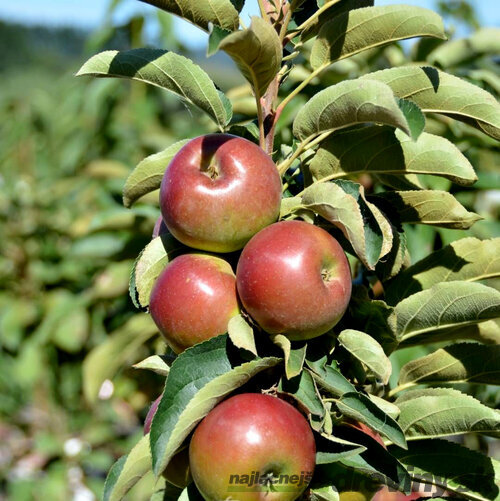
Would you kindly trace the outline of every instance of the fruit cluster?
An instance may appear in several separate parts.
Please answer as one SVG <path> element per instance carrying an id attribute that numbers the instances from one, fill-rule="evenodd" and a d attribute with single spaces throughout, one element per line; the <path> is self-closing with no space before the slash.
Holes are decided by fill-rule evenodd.
<path id="1" fill-rule="evenodd" d="M 167 231 L 183 244 L 196 251 L 184 253 L 171 261 L 158 277 L 151 292 L 149 307 L 151 316 L 171 348 L 178 353 L 197 343 L 227 332 L 230 319 L 245 310 L 261 331 L 270 335 L 283 334 L 293 341 L 309 339 L 326 333 L 338 322 L 346 310 L 351 295 L 351 277 L 348 261 L 339 243 L 323 229 L 302 221 L 277 221 L 280 211 L 282 187 L 280 177 L 273 161 L 260 147 L 245 139 L 225 134 L 210 134 L 190 140 L 174 157 L 165 172 L 160 189 L 161 217 L 155 226 L 154 237 Z M 228 399 L 211 411 L 194 432 L 189 451 L 182 456 L 184 462 L 189 461 L 194 481 L 205 499 L 258 499 L 263 490 L 284 474 L 288 483 L 272 499 L 296 499 L 306 488 L 314 467 L 314 438 L 306 420 L 292 405 L 273 397 L 257 394 L 242 394 Z M 235 481 L 247 480 L 245 495 L 241 494 L 242 485 L 231 485 L 231 477 Z M 149 428 L 155 409 L 153 405 L 146 424 Z M 235 274 L 230 261 L 237 261 Z M 221 252 L 229 256 L 229 261 L 220 257 Z M 212 457 L 220 458 L 215 465 Z"/>

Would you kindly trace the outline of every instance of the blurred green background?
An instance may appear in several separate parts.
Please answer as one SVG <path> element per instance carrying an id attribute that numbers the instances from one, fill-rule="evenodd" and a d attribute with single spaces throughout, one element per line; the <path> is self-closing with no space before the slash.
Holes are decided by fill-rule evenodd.
<path id="1" fill-rule="evenodd" d="M 165 347 L 148 317 L 135 311 L 128 296 L 128 279 L 133 260 L 150 239 L 154 222 L 159 215 L 155 193 L 130 210 L 122 208 L 121 191 L 126 177 L 143 157 L 161 150 L 180 138 L 191 137 L 213 130 L 210 122 L 166 93 L 143 85 L 117 80 L 75 79 L 73 75 L 89 56 L 105 48 L 122 49 L 150 45 L 176 50 L 199 62 L 225 91 L 243 81 L 225 57 L 204 60 L 204 48 L 191 53 L 174 35 L 172 18 L 164 13 L 132 9 L 125 19 L 115 22 L 112 13 L 120 2 L 113 0 L 98 30 L 17 25 L 0 19 L 0 319 L 0 500 L 66 500 L 89 501 L 101 498 L 105 476 L 112 463 L 137 441 L 149 403 L 161 392 L 162 378 L 131 368 L 132 364 L 154 353 L 164 353 Z M 499 146 L 465 125 L 436 117 L 428 125 L 458 144 L 478 170 L 479 181 L 475 187 L 456 194 L 462 203 L 485 217 L 470 233 L 483 238 L 500 235 L 498 217 L 500 203 Z M 374 51 L 334 68 L 322 78 L 330 83 L 378 68 L 426 58 L 437 42 L 423 42 L 412 48 L 397 45 Z M 444 61 L 447 69 L 499 95 L 498 55 L 475 53 L 470 57 Z M 461 232 L 420 227 L 408 231 L 413 262 L 443 244 L 465 235 Z M 465 2 L 444 2 L 434 5 L 462 35 L 480 27 L 474 8 Z M 131 492 L 131 500 L 149 499 L 153 479 L 147 477 Z M 243 118 L 251 110 L 244 90 L 238 111 Z M 393 363 L 400 364 L 417 354 L 407 350 Z M 433 181 L 436 188 L 451 189 L 446 180 Z M 288 140 L 285 126 L 280 139 Z"/>

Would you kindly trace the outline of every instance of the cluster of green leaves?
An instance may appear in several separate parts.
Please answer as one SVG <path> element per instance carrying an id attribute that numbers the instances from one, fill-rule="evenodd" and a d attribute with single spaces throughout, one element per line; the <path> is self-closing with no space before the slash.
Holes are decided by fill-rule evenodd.
<path id="1" fill-rule="evenodd" d="M 120 500 L 139 478 L 152 470 L 158 479 L 176 452 L 186 444 L 194 427 L 217 403 L 234 391 L 269 391 L 293 400 L 306 414 L 317 438 L 317 466 L 309 494 L 315 499 L 337 499 L 338 491 L 370 491 L 381 483 L 408 493 L 412 481 L 434 485 L 477 501 L 497 498 L 498 462 L 460 444 L 441 440 L 446 436 L 496 436 L 500 429 L 500 414 L 474 396 L 470 385 L 499 384 L 500 294 L 498 290 L 500 238 L 490 238 L 498 228 L 495 213 L 475 213 L 481 193 L 468 188 L 475 183 L 493 189 L 499 177 L 490 167 L 498 156 L 495 143 L 500 139 L 500 107 L 494 95 L 498 89 L 492 62 L 498 31 L 474 34 L 466 41 L 447 41 L 440 16 L 429 10 L 406 6 L 374 6 L 370 0 L 262 2 L 262 16 L 241 29 L 239 17 L 242 2 L 198 0 L 194 9 L 189 1 L 150 0 L 152 4 L 209 31 L 208 55 L 225 50 L 249 84 L 224 95 L 205 71 L 189 59 L 165 50 L 143 49 L 100 53 L 86 62 L 77 74 L 134 79 L 166 90 L 211 117 L 214 129 L 240 134 L 257 142 L 273 156 L 285 181 L 281 219 L 300 218 L 328 229 L 349 253 L 356 282 L 349 310 L 334 331 L 307 343 L 292 343 L 283 335 L 270 338 L 240 316 L 230 321 L 228 333 L 186 350 L 172 362 L 165 357 L 148 358 L 139 365 L 166 377 L 165 389 L 149 435 L 113 466 L 106 481 L 105 500 Z M 164 235 L 149 242 L 133 266 L 130 292 L 136 306 L 146 309 L 154 280 L 171 259 L 184 249 L 170 235 Z M 185 142 L 177 142 L 141 161 L 125 183 L 123 199 L 128 208 L 157 189 L 169 161 Z M 406 54 L 393 42 L 414 37 L 430 37 Z M 361 422 L 383 437 L 387 449 L 349 424 Z M 425 346 L 424 354 L 402 364 L 406 348 Z M 180 499 L 196 499 L 196 490 L 191 487 L 175 494 Z M 172 500 L 172 487 L 165 484 L 155 496 Z M 484 217 L 488 219 L 477 234 L 463 233 Z M 490 158 L 490 163 L 477 160 L 480 156 Z"/>

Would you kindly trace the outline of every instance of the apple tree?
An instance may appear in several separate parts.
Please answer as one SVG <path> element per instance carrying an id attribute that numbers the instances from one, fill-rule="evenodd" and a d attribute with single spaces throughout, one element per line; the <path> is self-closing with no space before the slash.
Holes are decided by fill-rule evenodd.
<path id="1" fill-rule="evenodd" d="M 77 75 L 127 78 L 165 89 L 213 121 L 202 138 L 186 138 L 143 160 L 130 175 L 124 187 L 123 202 L 127 208 L 159 188 L 162 214 L 150 243 L 140 252 L 131 272 L 130 295 L 137 309 L 150 312 L 168 344 L 165 353 L 154 355 L 136 365 L 165 377 L 165 389 L 148 417 L 145 437 L 109 471 L 103 499 L 121 500 L 140 478 L 152 471 L 158 481 L 152 499 L 218 499 L 222 495 L 208 494 L 207 486 L 220 480 L 191 476 L 202 469 L 197 458 L 220 465 L 237 439 L 227 431 L 227 451 L 209 450 L 210 439 L 191 440 L 213 421 L 236 395 L 265 394 L 281 399 L 299 410 L 314 438 L 315 469 L 301 489 L 281 490 L 274 483 L 277 467 L 261 472 L 250 457 L 248 474 L 268 475 L 252 492 L 229 491 L 222 499 L 322 499 L 368 499 L 382 484 L 404 494 L 438 487 L 444 495 L 484 501 L 498 497 L 499 463 L 487 455 L 489 437 L 499 436 L 500 416 L 473 386 L 500 383 L 500 291 L 500 239 L 461 235 L 482 218 L 453 196 L 478 181 L 475 169 L 461 147 L 444 136 L 462 126 L 478 141 L 500 140 L 500 106 L 493 95 L 476 83 L 451 74 L 461 49 L 486 53 L 499 30 L 470 44 L 449 47 L 441 17 L 433 11 L 408 5 L 374 5 L 374 0 L 259 0 L 260 14 L 247 23 L 240 15 L 244 0 L 145 0 L 209 32 L 207 57 L 224 50 L 233 60 L 248 84 L 224 94 L 201 67 L 173 51 L 149 48 L 98 53 L 83 65 Z M 266 458 L 302 437 L 280 428 L 265 444 Z M 414 228 L 458 233 L 459 239 L 428 234 L 428 247 L 412 256 Z M 204 274 L 205 284 L 224 279 L 226 287 L 212 304 L 215 286 L 205 295 L 194 285 L 185 293 L 185 283 Z M 380 54 L 398 41 L 416 37 L 424 41 L 410 57 L 401 50 Z M 464 446 L 471 433 L 479 437 L 483 452 Z M 473 76 L 487 81 L 494 92 L 491 73 L 477 70 Z M 245 434 L 248 451 L 260 430 Z M 240 413 L 256 419 L 259 412 L 242 407 Z M 324 291 L 333 284 L 337 287 L 330 296 Z"/>

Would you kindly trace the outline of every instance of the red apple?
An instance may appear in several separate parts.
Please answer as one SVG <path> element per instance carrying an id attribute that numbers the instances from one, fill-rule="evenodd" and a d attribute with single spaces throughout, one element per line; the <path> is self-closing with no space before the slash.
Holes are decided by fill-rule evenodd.
<path id="1" fill-rule="evenodd" d="M 205 500 L 215 501 L 227 499 L 236 499 L 242 501 L 264 500 L 269 501 L 296 500 L 306 488 L 312 476 L 315 464 L 315 441 L 309 425 L 300 412 L 287 402 L 268 395 L 246 393 L 234 396 L 215 407 L 197 427 L 191 440 L 189 451 L 191 472 L 195 483 Z"/>
<path id="2" fill-rule="evenodd" d="M 163 218 L 170 233 L 181 242 L 193 248 L 216 252 L 230 252 L 241 249 L 249 239 L 261 229 L 277 220 L 279 214 L 281 198 L 281 180 L 274 162 L 260 147 L 245 139 L 227 134 L 209 134 L 191 140 L 175 155 L 165 172 L 160 189 L 160 205 Z"/>
<path id="3" fill-rule="evenodd" d="M 163 474 L 164 477 L 172 484 L 183 489 L 192 481 L 189 466 L 189 457 L 188 448 L 184 447 L 173 456 Z M 149 410 L 144 423 L 144 434 L 146 435 L 150 432 L 152 421 L 155 415 L 162 397 L 161 394 L 152 404 Z"/>
<path id="4" fill-rule="evenodd" d="M 303 221 L 284 221 L 269 226 L 254 236 L 244 249 L 239 260 L 236 273 L 238 293 L 244 307 L 263 329 L 272 334 L 282 333 L 292 340 L 309 339 L 325 333 L 339 321 L 348 306 L 351 293 L 351 278 L 349 264 L 340 244 L 323 229 Z"/>
<path id="5" fill-rule="evenodd" d="M 236 291 L 235 276 L 229 264 L 224 260 L 214 256 L 201 254 L 186 254 L 177 257 L 170 262 L 158 277 L 151 292 L 149 306 L 150 313 L 158 328 L 174 351 L 178 353 L 195 344 L 226 332 L 229 320 L 240 312 Z"/>

